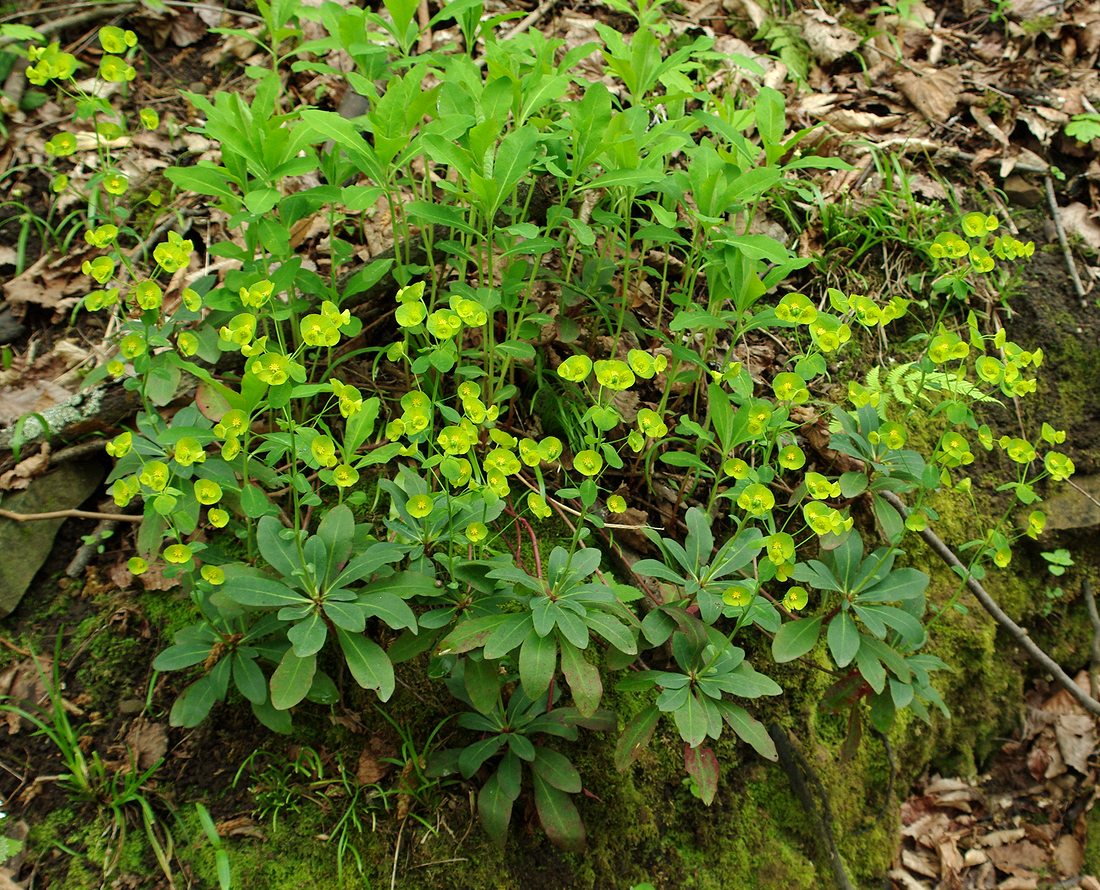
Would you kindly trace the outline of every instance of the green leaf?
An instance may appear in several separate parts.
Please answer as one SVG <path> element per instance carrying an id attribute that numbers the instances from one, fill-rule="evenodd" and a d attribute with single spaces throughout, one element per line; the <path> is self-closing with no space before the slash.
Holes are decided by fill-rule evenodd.
<path id="1" fill-rule="evenodd" d="M 331 579 L 335 573 L 336 567 L 345 562 L 351 554 L 354 534 L 355 522 L 351 509 L 346 504 L 338 504 L 329 510 L 318 525 L 316 534 L 325 545 L 329 558 L 328 570 L 325 574 L 325 579 Z"/>
<path id="2" fill-rule="evenodd" d="M 461 623 L 440 642 L 437 652 L 438 655 L 461 654 L 483 646 L 486 642 L 500 627 L 511 616 L 507 614 L 498 614 L 467 620 Z"/>
<path id="3" fill-rule="evenodd" d="M 287 710 L 299 703 L 305 698 L 311 686 L 316 668 L 316 656 L 299 657 L 292 649 L 288 649 L 272 675 L 270 683 L 272 705 L 278 710 Z"/>
<path id="4" fill-rule="evenodd" d="M 500 700 L 501 679 L 499 663 L 486 659 L 477 659 L 469 657 L 464 660 L 464 686 L 474 708 L 482 714 L 489 714 L 494 712 Z"/>
<path id="5" fill-rule="evenodd" d="M 531 617 L 529 613 L 523 614 L 508 614 L 484 644 L 484 656 L 493 659 L 505 656 L 523 643 L 532 628 Z"/>
<path id="6" fill-rule="evenodd" d="M 684 703 L 673 712 L 674 720 L 682 738 L 690 747 L 696 747 L 702 743 L 706 737 L 708 729 L 708 721 L 705 707 L 694 692 L 689 692 L 686 697 Z"/>
<path id="7" fill-rule="evenodd" d="M 459 768 L 462 775 L 466 778 L 471 778 L 486 761 L 497 754 L 506 741 L 508 737 L 503 734 L 498 734 L 475 742 L 463 749 L 459 757 Z"/>
<path id="8" fill-rule="evenodd" d="M 579 712 L 586 718 L 594 715 L 602 698 L 603 688 L 599 669 L 585 659 L 583 653 L 571 643 L 562 639 L 560 643 L 562 671 L 569 686 L 575 704 Z"/>
<path id="9" fill-rule="evenodd" d="M 514 798 L 510 797 L 502 790 L 498 770 L 484 784 L 478 794 L 478 812 L 483 826 L 490 837 L 498 846 L 503 847 L 511 817 Z"/>
<path id="10" fill-rule="evenodd" d="M 552 786 L 535 771 L 532 776 L 536 809 L 540 822 L 552 842 L 560 848 L 578 853 L 584 849 L 586 841 L 585 829 L 577 809 L 568 794 Z"/>
<path id="11" fill-rule="evenodd" d="M 229 184 L 235 181 L 225 168 L 211 165 L 206 163 L 188 167 L 170 167 L 165 172 L 166 177 L 177 187 L 197 194 L 229 199 L 232 203 L 240 202 L 240 197 Z"/>
<path id="12" fill-rule="evenodd" d="M 565 792 L 573 794 L 578 793 L 582 790 L 582 781 L 579 774 L 568 758 L 556 751 L 545 747 L 538 747 L 532 766 L 532 770 L 553 787 Z"/>
<path id="13" fill-rule="evenodd" d="M 875 692 L 882 692 L 885 687 L 887 676 L 885 669 L 870 647 L 866 643 L 866 639 L 862 638 L 859 650 L 856 655 L 856 663 L 861 675 Z"/>
<path id="14" fill-rule="evenodd" d="M 395 688 L 395 680 L 392 663 L 384 650 L 378 645 L 361 634 L 352 634 L 337 628 L 337 636 L 349 669 L 357 683 L 364 688 L 375 690 L 381 701 L 388 701 Z"/>
<path id="15" fill-rule="evenodd" d="M 589 610 L 585 618 L 585 622 L 589 628 L 604 639 L 619 651 L 629 655 L 637 654 L 637 646 L 634 636 L 623 623 L 609 614 L 595 610 Z"/>
<path id="16" fill-rule="evenodd" d="M 269 500 L 261 488 L 252 482 L 242 488 L 240 496 L 241 507 L 247 517 L 255 519 L 278 512 L 278 508 Z"/>
<path id="17" fill-rule="evenodd" d="M 153 668 L 158 671 L 169 671 L 182 669 L 203 662 L 209 656 L 213 646 L 211 642 L 194 641 L 173 645 L 162 652 L 154 659 Z"/>
<path id="18" fill-rule="evenodd" d="M 624 771 L 633 763 L 648 744 L 653 734 L 660 717 L 660 712 L 656 706 L 651 705 L 640 712 L 626 724 L 620 737 L 617 742 L 614 755 L 614 763 L 617 769 Z"/>
<path id="19" fill-rule="evenodd" d="M 290 627 L 287 632 L 287 637 L 291 643 L 295 654 L 302 658 L 314 655 L 322 649 L 327 637 L 328 629 L 326 623 L 318 611 L 314 610 L 306 618 Z"/>
<path id="20" fill-rule="evenodd" d="M 241 605 L 273 608 L 278 607 L 303 605 L 311 601 L 302 594 L 291 589 L 281 582 L 251 573 L 247 567 L 239 565 L 230 565 L 225 567 L 226 583 L 222 589 L 229 599 Z"/>
<path id="21" fill-rule="evenodd" d="M 713 801 L 717 791 L 720 770 L 717 758 L 713 750 L 709 747 L 685 747 L 684 754 L 685 768 L 688 774 L 695 782 L 700 794 L 700 798 L 705 805 L 709 806 Z"/>
<path id="22" fill-rule="evenodd" d="M 719 702 L 719 707 L 727 723 L 741 739 L 750 745 L 763 757 L 774 762 L 778 760 L 778 753 L 771 738 L 762 724 L 748 713 L 744 708 L 727 701 Z"/>
<path id="23" fill-rule="evenodd" d="M 775 636 L 772 645 L 773 658 L 778 663 L 785 663 L 798 658 L 811 650 L 816 644 L 820 634 L 822 617 L 812 617 L 784 623 Z"/>
<path id="24" fill-rule="evenodd" d="M 855 623 L 848 612 L 839 612 L 828 625 L 827 636 L 828 646 L 834 660 L 838 667 L 844 668 L 855 658 L 860 646 L 860 635 Z"/>
<path id="25" fill-rule="evenodd" d="M 394 629 L 407 628 L 415 634 L 418 628 L 416 617 L 410 608 L 403 600 L 391 593 L 383 592 L 374 592 L 360 596 L 358 602 L 365 614 L 379 618 L 390 627 Z"/>
<path id="26" fill-rule="evenodd" d="M 883 603 L 916 599 L 923 595 L 929 583 L 929 576 L 922 571 L 912 568 L 902 568 L 892 572 L 884 579 L 861 593 L 857 598 L 858 603 Z"/>
<path id="27" fill-rule="evenodd" d="M 523 691 L 533 700 L 545 694 L 555 673 L 557 661 L 557 641 L 554 635 L 539 636 L 532 626 L 521 646 L 519 658 L 519 672 Z"/>
<path id="28" fill-rule="evenodd" d="M 169 716 L 170 725 L 178 727 L 193 728 L 203 721 L 217 701 L 221 698 L 209 676 L 203 676 L 185 689 L 174 703 Z"/>
<path id="29" fill-rule="evenodd" d="M 267 700 L 268 693 L 267 682 L 261 669 L 257 664 L 255 659 L 244 656 L 238 651 L 232 655 L 232 670 L 233 680 L 237 688 L 246 699 L 256 704 L 260 704 Z"/>

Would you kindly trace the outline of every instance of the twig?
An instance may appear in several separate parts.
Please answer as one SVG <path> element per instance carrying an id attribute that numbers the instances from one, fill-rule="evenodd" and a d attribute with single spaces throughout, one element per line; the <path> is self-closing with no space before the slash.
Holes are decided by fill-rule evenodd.
<path id="1" fill-rule="evenodd" d="M 10 510 L 0 509 L 0 518 L 6 518 L 17 522 L 40 521 L 57 519 L 72 518 L 120 521 L 124 522 L 139 523 L 143 521 L 143 517 L 134 515 L 108 513 L 75 509 L 69 509 L 36 513 L 18 513 Z"/>
<path id="2" fill-rule="evenodd" d="M 1046 671 L 1090 713 L 1100 715 L 1100 702 L 1087 693 L 1043 650 L 1033 641 L 1028 632 L 1003 611 L 997 603 L 948 546 L 928 527 L 919 533 L 931 549 L 948 565 L 957 571 L 983 607 L 1012 638 L 1017 641 L 1029 656 Z M 905 519 L 909 514 L 908 509 L 898 496 L 888 491 L 882 491 L 882 495 Z"/>
<path id="3" fill-rule="evenodd" d="M 430 26 L 430 14 L 428 0 L 421 0 L 417 13 L 420 33 L 417 50 L 419 54 L 425 54 L 431 51 L 433 44 L 433 37 Z"/>
<path id="4" fill-rule="evenodd" d="M 827 794 L 821 780 L 803 755 L 792 743 L 786 730 L 777 723 L 772 723 L 768 728 L 769 735 L 775 744 L 781 766 L 788 777 L 794 793 L 806 813 L 814 822 L 820 841 L 829 860 L 837 887 L 841 890 L 854 890 L 837 848 L 833 829 L 831 808 Z M 820 803 L 820 808 L 815 803 L 813 794 L 807 784 L 807 779 L 813 784 Z"/>
<path id="5" fill-rule="evenodd" d="M 1095 506 L 1100 507 L 1100 501 L 1095 496 L 1085 489 L 1072 479 L 1067 479 L 1066 482 L 1080 494 L 1093 503 Z"/>
<path id="6" fill-rule="evenodd" d="M 396 886 L 396 879 L 402 835 L 407 819 L 403 819 L 400 824 L 398 834 L 396 839 L 392 870 L 391 875 L 390 890 L 395 890 Z"/>
<path id="7" fill-rule="evenodd" d="M 522 20 L 501 39 L 506 40 L 513 38 L 517 36 L 528 29 L 537 22 L 556 4 L 557 0 L 544 0 L 538 7 L 529 14 Z"/>
<path id="8" fill-rule="evenodd" d="M 102 519 L 75 554 L 65 570 L 65 575 L 70 578 L 77 578 L 82 574 L 99 548 L 113 533 L 118 526 L 120 516 L 109 519 Z"/>
<path id="9" fill-rule="evenodd" d="M 1090 688 L 1093 698 L 1100 699 L 1100 617 L 1090 581 L 1086 578 L 1083 583 L 1082 590 L 1091 624 L 1093 628 L 1093 636 L 1091 642 L 1089 672 Z"/>
<path id="10" fill-rule="evenodd" d="M 1069 274 L 1082 308 L 1087 307 L 1087 299 L 1064 229 L 1060 220 L 1059 209 L 1054 190 L 1052 178 L 1047 174 L 1044 179 L 1046 194 L 1051 216 L 1064 257 Z"/>

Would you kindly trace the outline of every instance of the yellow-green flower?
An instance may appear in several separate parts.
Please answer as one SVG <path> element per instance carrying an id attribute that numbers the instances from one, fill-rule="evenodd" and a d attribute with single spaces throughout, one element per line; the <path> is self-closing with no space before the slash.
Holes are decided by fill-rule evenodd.
<path id="1" fill-rule="evenodd" d="M 108 362 L 106 366 L 108 374 L 114 378 L 121 377 L 125 372 L 125 367 L 124 363 L 116 359 Z"/>
<path id="2" fill-rule="evenodd" d="M 427 316 L 427 308 L 423 302 L 414 302 L 404 303 L 398 306 L 395 316 L 398 325 L 403 328 L 413 328 L 419 326 Z"/>
<path id="3" fill-rule="evenodd" d="M 154 310 L 160 308 L 163 302 L 163 291 L 155 281 L 149 280 L 144 280 L 135 285 L 132 294 L 134 300 L 142 310 Z"/>
<path id="4" fill-rule="evenodd" d="M 472 476 L 472 465 L 468 459 L 455 457 L 445 457 L 440 463 L 440 470 L 445 479 L 453 486 L 458 487 L 465 485 L 469 482 Z"/>
<path id="5" fill-rule="evenodd" d="M 222 445 L 220 451 L 221 458 L 226 461 L 231 461 L 238 456 L 241 450 L 240 439 L 233 438 L 229 438 Z"/>
<path id="6" fill-rule="evenodd" d="M 771 403 L 760 398 L 749 405 L 746 420 L 746 431 L 753 436 L 759 436 L 766 430 L 773 415 L 773 407 Z"/>
<path id="7" fill-rule="evenodd" d="M 434 500 L 431 496 L 424 494 L 418 494 L 409 498 L 406 507 L 409 514 L 414 518 L 419 519 L 427 517 L 432 511 L 434 507 Z"/>
<path id="8" fill-rule="evenodd" d="M 982 237 L 991 232 L 995 231 L 999 226 L 999 222 L 996 216 L 991 214 L 987 215 L 979 212 L 966 213 L 962 220 L 962 227 L 965 234 L 972 238 Z"/>
<path id="9" fill-rule="evenodd" d="M 483 460 L 484 467 L 488 470 L 495 470 L 507 476 L 514 475 L 521 471 L 522 465 L 518 457 L 512 452 L 502 448 L 497 448 L 490 451 Z"/>
<path id="10" fill-rule="evenodd" d="M 136 576 L 142 574 L 148 570 L 148 562 L 141 557 L 135 556 L 129 559 L 127 564 L 129 572 Z"/>
<path id="11" fill-rule="evenodd" d="M 1000 444 L 1005 450 L 1009 458 L 1014 462 L 1021 464 L 1029 464 L 1036 458 L 1037 454 L 1036 450 L 1032 444 L 1026 440 L 1018 437 L 1002 437 Z"/>
<path id="12" fill-rule="evenodd" d="M 537 467 L 541 462 L 541 457 L 538 450 L 538 444 L 536 440 L 530 437 L 526 437 L 519 441 L 519 457 L 523 464 L 529 467 Z"/>
<path id="13" fill-rule="evenodd" d="M 801 293 L 788 293 L 781 299 L 775 310 L 775 314 L 781 321 L 790 322 L 801 325 L 808 325 L 816 319 L 818 311 L 810 299 Z"/>
<path id="14" fill-rule="evenodd" d="M 626 512 L 627 508 L 627 502 L 621 495 L 612 495 L 607 498 L 606 505 L 610 513 L 619 514 Z"/>
<path id="15" fill-rule="evenodd" d="M 98 33 L 98 38 L 103 49 L 108 53 L 121 54 L 137 45 L 137 35 L 131 30 L 124 30 L 115 26 L 103 26 Z"/>
<path id="16" fill-rule="evenodd" d="M 221 487 L 217 482 L 207 479 L 199 479 L 194 484 L 194 493 L 197 501 L 201 504 L 207 506 L 215 504 L 222 498 L 223 492 Z"/>
<path id="17" fill-rule="evenodd" d="M 141 483 L 137 477 L 127 477 L 115 480 L 110 489 L 110 492 L 116 506 L 123 507 L 127 506 L 136 495 L 140 493 L 141 489 Z"/>
<path id="18" fill-rule="evenodd" d="M 803 515 L 808 525 L 817 535 L 838 534 L 851 528 L 854 521 L 851 517 L 845 519 L 840 512 L 818 501 L 812 501 L 803 505 Z"/>
<path id="19" fill-rule="evenodd" d="M 541 520 L 549 517 L 553 513 L 544 497 L 540 493 L 532 492 L 527 495 L 527 505 L 535 517 Z"/>
<path id="20" fill-rule="evenodd" d="M 593 365 L 591 359 L 584 355 L 577 354 L 569 357 L 560 364 L 557 369 L 558 376 L 571 382 L 578 383 L 586 379 L 592 371 Z"/>
<path id="21" fill-rule="evenodd" d="M 793 443 L 780 449 L 777 458 L 778 463 L 783 469 L 792 470 L 796 470 L 802 468 L 806 462 L 806 456 L 803 449 Z"/>
<path id="22" fill-rule="evenodd" d="M 329 382 L 338 400 L 338 404 L 341 415 L 345 418 L 349 418 L 357 414 L 362 407 L 363 401 L 360 391 L 352 385 L 344 384 L 334 379 Z"/>
<path id="23" fill-rule="evenodd" d="M 67 189 L 70 181 L 69 175 L 62 174 L 55 176 L 51 183 L 50 188 L 55 194 L 59 194 Z"/>
<path id="24" fill-rule="evenodd" d="M 278 386 L 284 383 L 289 379 L 290 360 L 287 356 L 277 353 L 269 352 L 262 355 L 251 358 L 246 367 L 249 373 L 271 386 Z"/>
<path id="25" fill-rule="evenodd" d="M 84 261 L 81 268 L 83 273 L 91 277 L 99 284 L 104 284 L 113 277 L 115 268 L 115 264 L 113 260 L 108 257 L 101 256 L 89 261 Z"/>
<path id="26" fill-rule="evenodd" d="M 221 567 L 212 565 L 203 565 L 200 571 L 201 577 L 208 583 L 214 586 L 219 586 L 225 583 L 225 575 L 224 571 Z"/>
<path id="27" fill-rule="evenodd" d="M 473 543 L 478 543 L 485 539 L 488 535 L 489 531 L 487 527 L 483 522 L 476 521 L 469 524 L 465 531 L 466 537 Z"/>
<path id="28" fill-rule="evenodd" d="M 78 143 L 74 134 L 63 131 L 54 135 L 51 139 L 46 142 L 44 147 L 47 154 L 56 157 L 66 157 L 71 155 L 76 151 Z"/>
<path id="29" fill-rule="evenodd" d="M 196 354 L 200 346 L 200 342 L 196 334 L 188 331 L 180 333 L 177 337 L 177 348 L 181 355 L 188 357 Z"/>
<path id="30" fill-rule="evenodd" d="M 1037 538 L 1043 531 L 1046 525 L 1047 517 L 1045 513 L 1036 509 L 1030 513 L 1028 517 L 1026 534 L 1033 539 Z"/>
<path id="31" fill-rule="evenodd" d="M 344 488 L 354 485 L 359 480 L 359 473 L 355 468 L 345 463 L 336 466 L 332 471 L 333 482 L 339 487 Z"/>
<path id="32" fill-rule="evenodd" d="M 879 441 L 887 446 L 887 448 L 894 450 L 902 449 L 905 445 L 907 440 L 907 434 L 905 429 L 901 424 L 894 422 L 886 422 L 882 424 L 877 432 Z"/>
<path id="33" fill-rule="evenodd" d="M 127 360 L 131 360 L 145 353 L 146 349 L 146 343 L 144 338 L 140 332 L 133 332 L 123 337 L 119 344 L 119 350 L 121 355 Z"/>
<path id="34" fill-rule="evenodd" d="M 154 249 L 154 258 L 159 267 L 169 274 L 173 274 L 180 269 L 186 267 L 190 260 L 193 250 L 193 242 L 182 238 L 177 232 L 169 231 L 167 235 L 167 241 L 158 243 Z"/>
<path id="35" fill-rule="evenodd" d="M 777 399 L 781 401 L 788 401 L 794 404 L 801 404 L 809 400 L 809 392 L 805 381 L 800 375 L 789 372 L 777 374 L 772 383 L 773 391 Z"/>
<path id="36" fill-rule="evenodd" d="M 640 430 L 647 438 L 660 438 L 667 434 L 668 430 L 667 426 L 658 412 L 647 408 L 643 408 L 638 411 L 636 419 Z"/>
<path id="37" fill-rule="evenodd" d="M 114 241 L 118 233 L 118 227 L 110 224 L 105 224 L 96 227 L 95 229 L 87 230 L 84 235 L 86 242 L 95 247 L 100 248 L 106 248 Z"/>
<path id="38" fill-rule="evenodd" d="M 1010 564 L 1012 557 L 1012 550 L 1006 546 L 998 549 L 994 552 L 993 561 L 996 566 L 1000 568 L 1005 568 Z"/>
<path id="39" fill-rule="evenodd" d="M 177 544 L 169 545 L 164 551 L 163 556 L 167 562 L 175 564 L 182 564 L 187 562 L 191 559 L 192 555 L 190 547 L 184 544 Z"/>
<path id="40" fill-rule="evenodd" d="M 310 445 L 311 453 L 318 465 L 322 467 L 330 467 L 335 466 L 338 462 L 336 455 L 336 445 L 334 441 L 330 436 L 324 435 L 320 435 L 313 439 Z"/>
<path id="41" fill-rule="evenodd" d="M 742 459 L 738 458 L 731 458 L 723 462 L 723 472 L 737 480 L 742 480 L 748 477 L 750 470 L 748 463 Z"/>
<path id="42" fill-rule="evenodd" d="M 479 301 L 458 296 L 451 298 L 451 308 L 456 312 L 463 323 L 471 327 L 480 327 L 487 323 L 488 317 L 487 311 Z"/>
<path id="43" fill-rule="evenodd" d="M 319 347 L 331 347 L 339 344 L 340 336 L 337 326 L 328 318 L 320 314 L 310 314 L 301 319 L 300 326 L 300 331 L 303 342 L 308 346 Z"/>
<path id="44" fill-rule="evenodd" d="M 950 360 L 960 360 L 966 358 L 970 350 L 970 345 L 953 332 L 943 331 L 931 340 L 928 351 L 929 358 L 936 364 L 941 364 Z"/>
<path id="45" fill-rule="evenodd" d="M 602 386 L 612 390 L 619 391 L 626 390 L 634 384 L 636 379 L 634 373 L 628 364 L 619 360 L 602 360 L 594 362 L 594 369 L 597 382 Z"/>
<path id="46" fill-rule="evenodd" d="M 328 300 L 323 300 L 321 306 L 321 314 L 339 328 L 350 324 L 351 320 L 351 315 L 350 310 L 346 310 L 340 311 L 336 304 Z"/>
<path id="47" fill-rule="evenodd" d="M 737 608 L 743 608 L 748 606 L 752 602 L 753 596 L 751 591 L 744 585 L 736 585 L 728 588 L 723 592 L 722 597 L 725 604 Z"/>
<path id="48" fill-rule="evenodd" d="M 808 593 L 804 587 L 800 586 L 793 586 L 787 590 L 782 601 L 783 607 L 789 611 L 794 612 L 801 611 L 808 604 Z"/>
<path id="49" fill-rule="evenodd" d="M 590 449 L 585 449 L 578 452 L 574 458 L 574 468 L 582 474 L 589 477 L 594 476 L 599 473 L 603 466 L 603 457 L 597 452 Z"/>
<path id="50" fill-rule="evenodd" d="M 219 335 L 222 340 L 228 341 L 240 346 L 244 346 L 250 342 L 255 333 L 257 321 L 256 316 L 250 313 L 239 313 L 231 318 L 227 324 L 219 329 Z"/>
<path id="51" fill-rule="evenodd" d="M 761 516 L 766 514 L 774 507 L 775 501 L 774 496 L 768 487 L 759 483 L 754 483 L 747 486 L 738 497 L 737 503 L 740 508 L 753 516 Z"/>
<path id="52" fill-rule="evenodd" d="M 254 283 L 247 288 L 243 287 L 239 289 L 239 296 L 244 306 L 251 308 L 260 308 L 268 301 L 272 294 L 274 289 L 274 283 L 268 280 L 263 279 Z"/>
<path id="53" fill-rule="evenodd" d="M 911 511 L 905 520 L 904 525 L 908 530 L 919 533 L 927 528 L 928 522 L 928 516 L 921 510 L 916 509 Z"/>
<path id="54" fill-rule="evenodd" d="M 128 181 L 127 177 L 120 173 L 114 172 L 106 175 L 103 180 L 103 185 L 104 189 L 109 194 L 117 197 L 125 194 L 128 188 Z"/>
<path id="55" fill-rule="evenodd" d="M 500 498 L 506 498 L 510 496 L 510 487 L 507 477 L 503 473 L 494 470 L 486 473 L 486 484 L 489 489 Z"/>
<path id="56" fill-rule="evenodd" d="M 154 109 L 146 107 L 139 110 L 139 119 L 142 125 L 145 129 L 150 131 L 154 130 L 159 126 L 160 120 L 159 115 Z"/>
<path id="57" fill-rule="evenodd" d="M 438 339 L 444 340 L 454 338 L 462 330 L 462 321 L 457 312 L 449 309 L 440 309 L 431 313 L 427 318 L 426 327 L 429 333 Z M 407 306 L 416 304 L 404 304 Z"/>
<path id="58" fill-rule="evenodd" d="M 100 60 L 99 75 L 102 80 L 109 83 L 122 83 L 132 81 L 136 75 L 136 69 L 122 58 L 112 55 L 104 55 Z"/>
<path id="59" fill-rule="evenodd" d="M 795 541 L 789 533 L 779 532 L 770 536 L 767 540 L 766 550 L 768 559 L 775 565 L 781 565 L 790 561 L 795 553 Z"/>
<path id="60" fill-rule="evenodd" d="M 223 439 L 240 437 L 248 430 L 250 421 L 248 414 L 241 409 L 232 409 L 223 415 L 221 419 L 213 428 L 214 434 Z"/>
<path id="61" fill-rule="evenodd" d="M 226 526 L 230 517 L 227 511 L 221 508 L 215 508 L 208 511 L 207 518 L 211 526 L 215 528 L 222 528 Z"/>
<path id="62" fill-rule="evenodd" d="M 55 42 L 46 47 L 29 47 L 27 51 L 28 58 L 34 63 L 27 68 L 25 73 L 28 81 L 35 85 L 42 86 L 50 79 L 66 80 L 72 77 L 78 65 L 76 58 L 72 54 L 61 51 L 59 42 Z"/>
<path id="63" fill-rule="evenodd" d="M 556 461 L 560 456 L 563 449 L 563 445 L 560 439 L 555 436 L 546 436 L 539 442 L 538 449 L 539 455 L 543 461 L 550 462 Z"/>
<path id="64" fill-rule="evenodd" d="M 183 437 L 176 444 L 174 451 L 174 459 L 181 466 L 190 466 L 195 463 L 201 463 L 205 461 L 206 455 L 202 445 L 193 437 Z"/>
<path id="65" fill-rule="evenodd" d="M 879 306 L 871 299 L 863 295 L 855 294 L 849 298 L 849 304 L 858 322 L 865 327 L 873 327 L 883 321 L 883 313 Z"/>
<path id="66" fill-rule="evenodd" d="M 656 370 L 654 359 L 651 355 L 641 350 L 635 349 L 628 350 L 627 361 L 632 371 L 639 377 L 643 379 L 650 379 L 655 376 Z"/>
<path id="67" fill-rule="evenodd" d="M 806 473 L 805 484 L 811 498 L 815 500 L 825 500 L 831 497 L 838 497 L 842 494 L 839 482 L 830 482 L 827 478 L 820 474 L 815 472 Z"/>
<path id="68" fill-rule="evenodd" d="M 129 453 L 132 447 L 132 433 L 128 431 L 120 434 L 106 444 L 105 449 L 109 455 L 118 458 L 122 457 Z"/>
<path id="69" fill-rule="evenodd" d="M 1072 476 L 1075 471 L 1075 466 L 1073 461 L 1069 457 L 1064 454 L 1052 451 L 1047 453 L 1044 457 L 1044 466 L 1048 472 L 1055 481 L 1063 481 Z"/>

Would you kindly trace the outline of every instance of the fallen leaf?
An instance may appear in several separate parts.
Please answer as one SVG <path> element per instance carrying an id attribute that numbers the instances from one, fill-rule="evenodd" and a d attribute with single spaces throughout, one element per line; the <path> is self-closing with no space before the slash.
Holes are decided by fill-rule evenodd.
<path id="1" fill-rule="evenodd" d="M 1093 211 L 1083 203 L 1075 202 L 1059 209 L 1059 218 L 1067 234 L 1077 235 L 1095 250 L 1100 250 L 1100 224 L 1097 220 Z"/>
<path id="2" fill-rule="evenodd" d="M 168 743 L 167 729 L 165 725 L 138 716 L 131 725 L 126 737 L 126 744 L 130 753 L 131 761 L 136 760 L 139 769 L 144 771 L 155 765 L 167 753 Z"/>
<path id="3" fill-rule="evenodd" d="M 962 81 L 959 69 L 953 67 L 937 69 L 927 68 L 902 72 L 895 76 L 895 85 L 910 103 L 928 120 L 933 123 L 943 123 L 952 116 L 958 104 Z"/>
<path id="4" fill-rule="evenodd" d="M 823 64 L 829 64 L 856 50 L 862 42 L 862 38 L 853 31 L 839 23 L 837 19 L 821 9 L 806 9 L 797 20 L 802 35 L 814 56 Z"/>

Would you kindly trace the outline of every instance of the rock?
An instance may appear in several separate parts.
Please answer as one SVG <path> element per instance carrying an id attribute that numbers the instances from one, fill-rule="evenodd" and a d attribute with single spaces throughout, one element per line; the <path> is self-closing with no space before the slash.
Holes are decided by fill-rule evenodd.
<path id="1" fill-rule="evenodd" d="M 7 616 L 16 608 L 37 572 L 49 556 L 56 535 L 65 519 L 22 522 L 0 518 L 0 566 L 0 618 Z M 27 489 L 4 497 L 2 504 L 4 509 L 19 513 L 51 512 L 79 507 L 98 487 L 106 474 L 101 463 L 70 461 L 51 472 L 34 480 Z"/>
<path id="2" fill-rule="evenodd" d="M 1006 179 L 1003 185 L 1003 189 L 1007 198 L 1014 204 L 1025 207 L 1036 207 L 1042 202 L 1044 197 L 1042 189 L 1018 174 L 1013 174 Z"/>
<path id="3" fill-rule="evenodd" d="M 1084 477 L 1074 477 L 1075 484 L 1086 493 L 1070 488 L 1042 503 L 1039 508 L 1047 515 L 1046 530 L 1061 530 L 1091 527 L 1100 524 L 1100 508 L 1094 500 L 1100 501 L 1100 474 Z"/>

